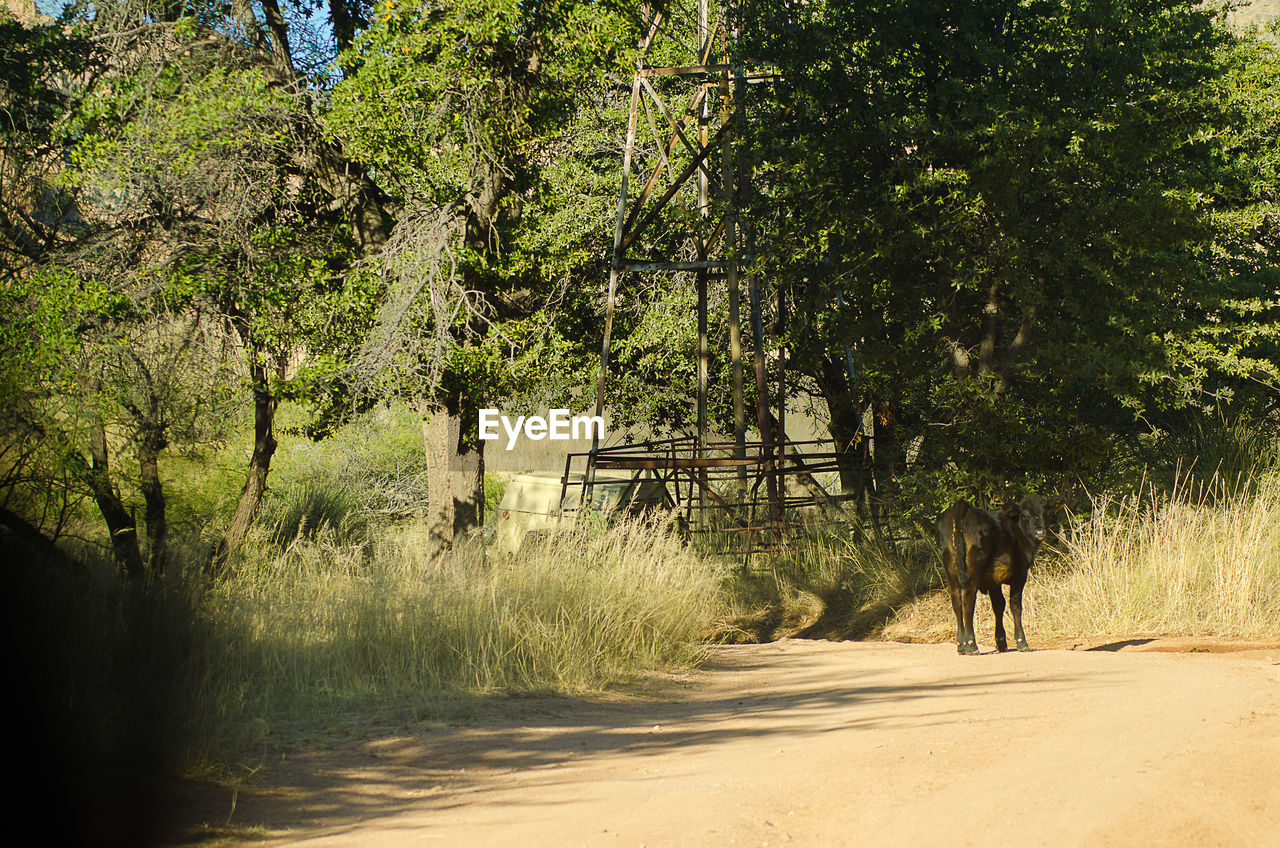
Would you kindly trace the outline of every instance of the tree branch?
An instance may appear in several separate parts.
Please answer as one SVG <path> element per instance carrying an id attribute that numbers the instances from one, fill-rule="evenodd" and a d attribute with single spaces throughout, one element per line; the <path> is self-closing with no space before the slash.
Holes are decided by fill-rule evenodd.
<path id="1" fill-rule="evenodd" d="M 76 568 L 81 565 L 70 556 L 57 547 L 53 540 L 47 536 L 36 526 L 21 516 L 4 507 L 0 507 L 0 528 L 4 528 L 20 544 L 36 555 L 51 563 L 68 568 Z"/>
<path id="2" fill-rule="evenodd" d="M 1037 311 L 1036 305 L 1032 304 L 1027 310 L 1016 335 L 1009 345 L 1002 360 L 999 370 L 996 388 L 997 395 L 1002 395 L 1008 388 L 1019 367 L 1019 360 L 1028 347 L 1031 340 L 1031 333 L 1035 322 Z"/>
<path id="3" fill-rule="evenodd" d="M 967 349 L 958 340 L 947 339 L 946 343 L 953 370 L 957 380 L 961 383 L 966 382 L 971 372 L 971 358 Z"/>
<path id="4" fill-rule="evenodd" d="M 978 374 L 987 376 L 993 372 L 994 366 L 996 338 L 999 322 L 1000 313 L 998 300 L 999 290 L 999 282 L 993 282 L 989 288 L 987 302 L 983 311 L 983 330 L 979 350 Z"/>
<path id="5" fill-rule="evenodd" d="M 262 6 L 270 34 L 272 53 L 277 69 L 284 74 L 292 78 L 297 75 L 288 41 L 288 24 L 281 12 L 276 0 L 262 0 Z"/>

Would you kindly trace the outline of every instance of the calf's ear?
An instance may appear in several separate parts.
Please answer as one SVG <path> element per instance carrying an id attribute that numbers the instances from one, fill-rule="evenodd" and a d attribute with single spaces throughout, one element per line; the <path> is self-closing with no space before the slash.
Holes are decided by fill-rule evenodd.
<path id="1" fill-rule="evenodd" d="M 1020 508 L 1018 503 L 1006 503 L 1001 506 L 1002 511 L 1011 518 L 1017 520 L 1020 516 Z"/>

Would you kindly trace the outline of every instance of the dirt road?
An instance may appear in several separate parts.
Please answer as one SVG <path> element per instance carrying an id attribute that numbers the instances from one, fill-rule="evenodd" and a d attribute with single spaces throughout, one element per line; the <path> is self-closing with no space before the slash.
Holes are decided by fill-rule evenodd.
<path id="1" fill-rule="evenodd" d="M 1060 650 L 960 658 L 953 646 L 795 641 L 716 649 L 706 668 L 644 697 L 603 703 L 550 699 L 529 702 L 519 718 L 483 727 L 447 728 L 413 739 L 384 739 L 296 758 L 273 768 L 274 791 L 242 793 L 236 819 L 278 827 L 268 845 L 568 848 L 580 846 L 946 846 L 1280 846 L 1280 649 L 1220 654 Z"/>

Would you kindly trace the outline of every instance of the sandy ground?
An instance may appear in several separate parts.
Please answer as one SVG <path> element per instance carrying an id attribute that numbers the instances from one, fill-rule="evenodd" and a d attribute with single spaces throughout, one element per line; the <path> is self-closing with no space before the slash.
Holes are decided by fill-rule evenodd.
<path id="1" fill-rule="evenodd" d="M 444 728 L 413 738 L 373 739 L 274 763 L 237 801 L 234 823 L 267 827 L 266 846 L 440 846 L 550 848 L 573 846 L 968 846 L 1280 846 L 1280 647 L 1259 646 L 1231 653 L 1206 652 L 1206 645 L 1127 642 L 1082 649 L 961 657 L 947 644 L 784 642 L 717 648 L 705 668 L 684 678 L 659 681 L 643 694 L 602 700 L 532 699 L 512 704 L 514 715 L 469 727 Z"/>

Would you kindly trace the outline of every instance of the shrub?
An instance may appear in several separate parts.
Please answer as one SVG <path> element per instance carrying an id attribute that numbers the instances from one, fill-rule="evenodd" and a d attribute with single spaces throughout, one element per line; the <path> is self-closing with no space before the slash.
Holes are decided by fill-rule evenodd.
<path id="1" fill-rule="evenodd" d="M 364 538 L 367 533 L 367 522 L 359 511 L 357 500 L 346 488 L 317 480 L 304 480 L 286 490 L 286 494 L 273 505 L 274 518 L 264 522 L 271 526 L 271 540 L 282 548 L 287 548 L 300 536 L 311 538 L 327 528 L 348 542 Z"/>

